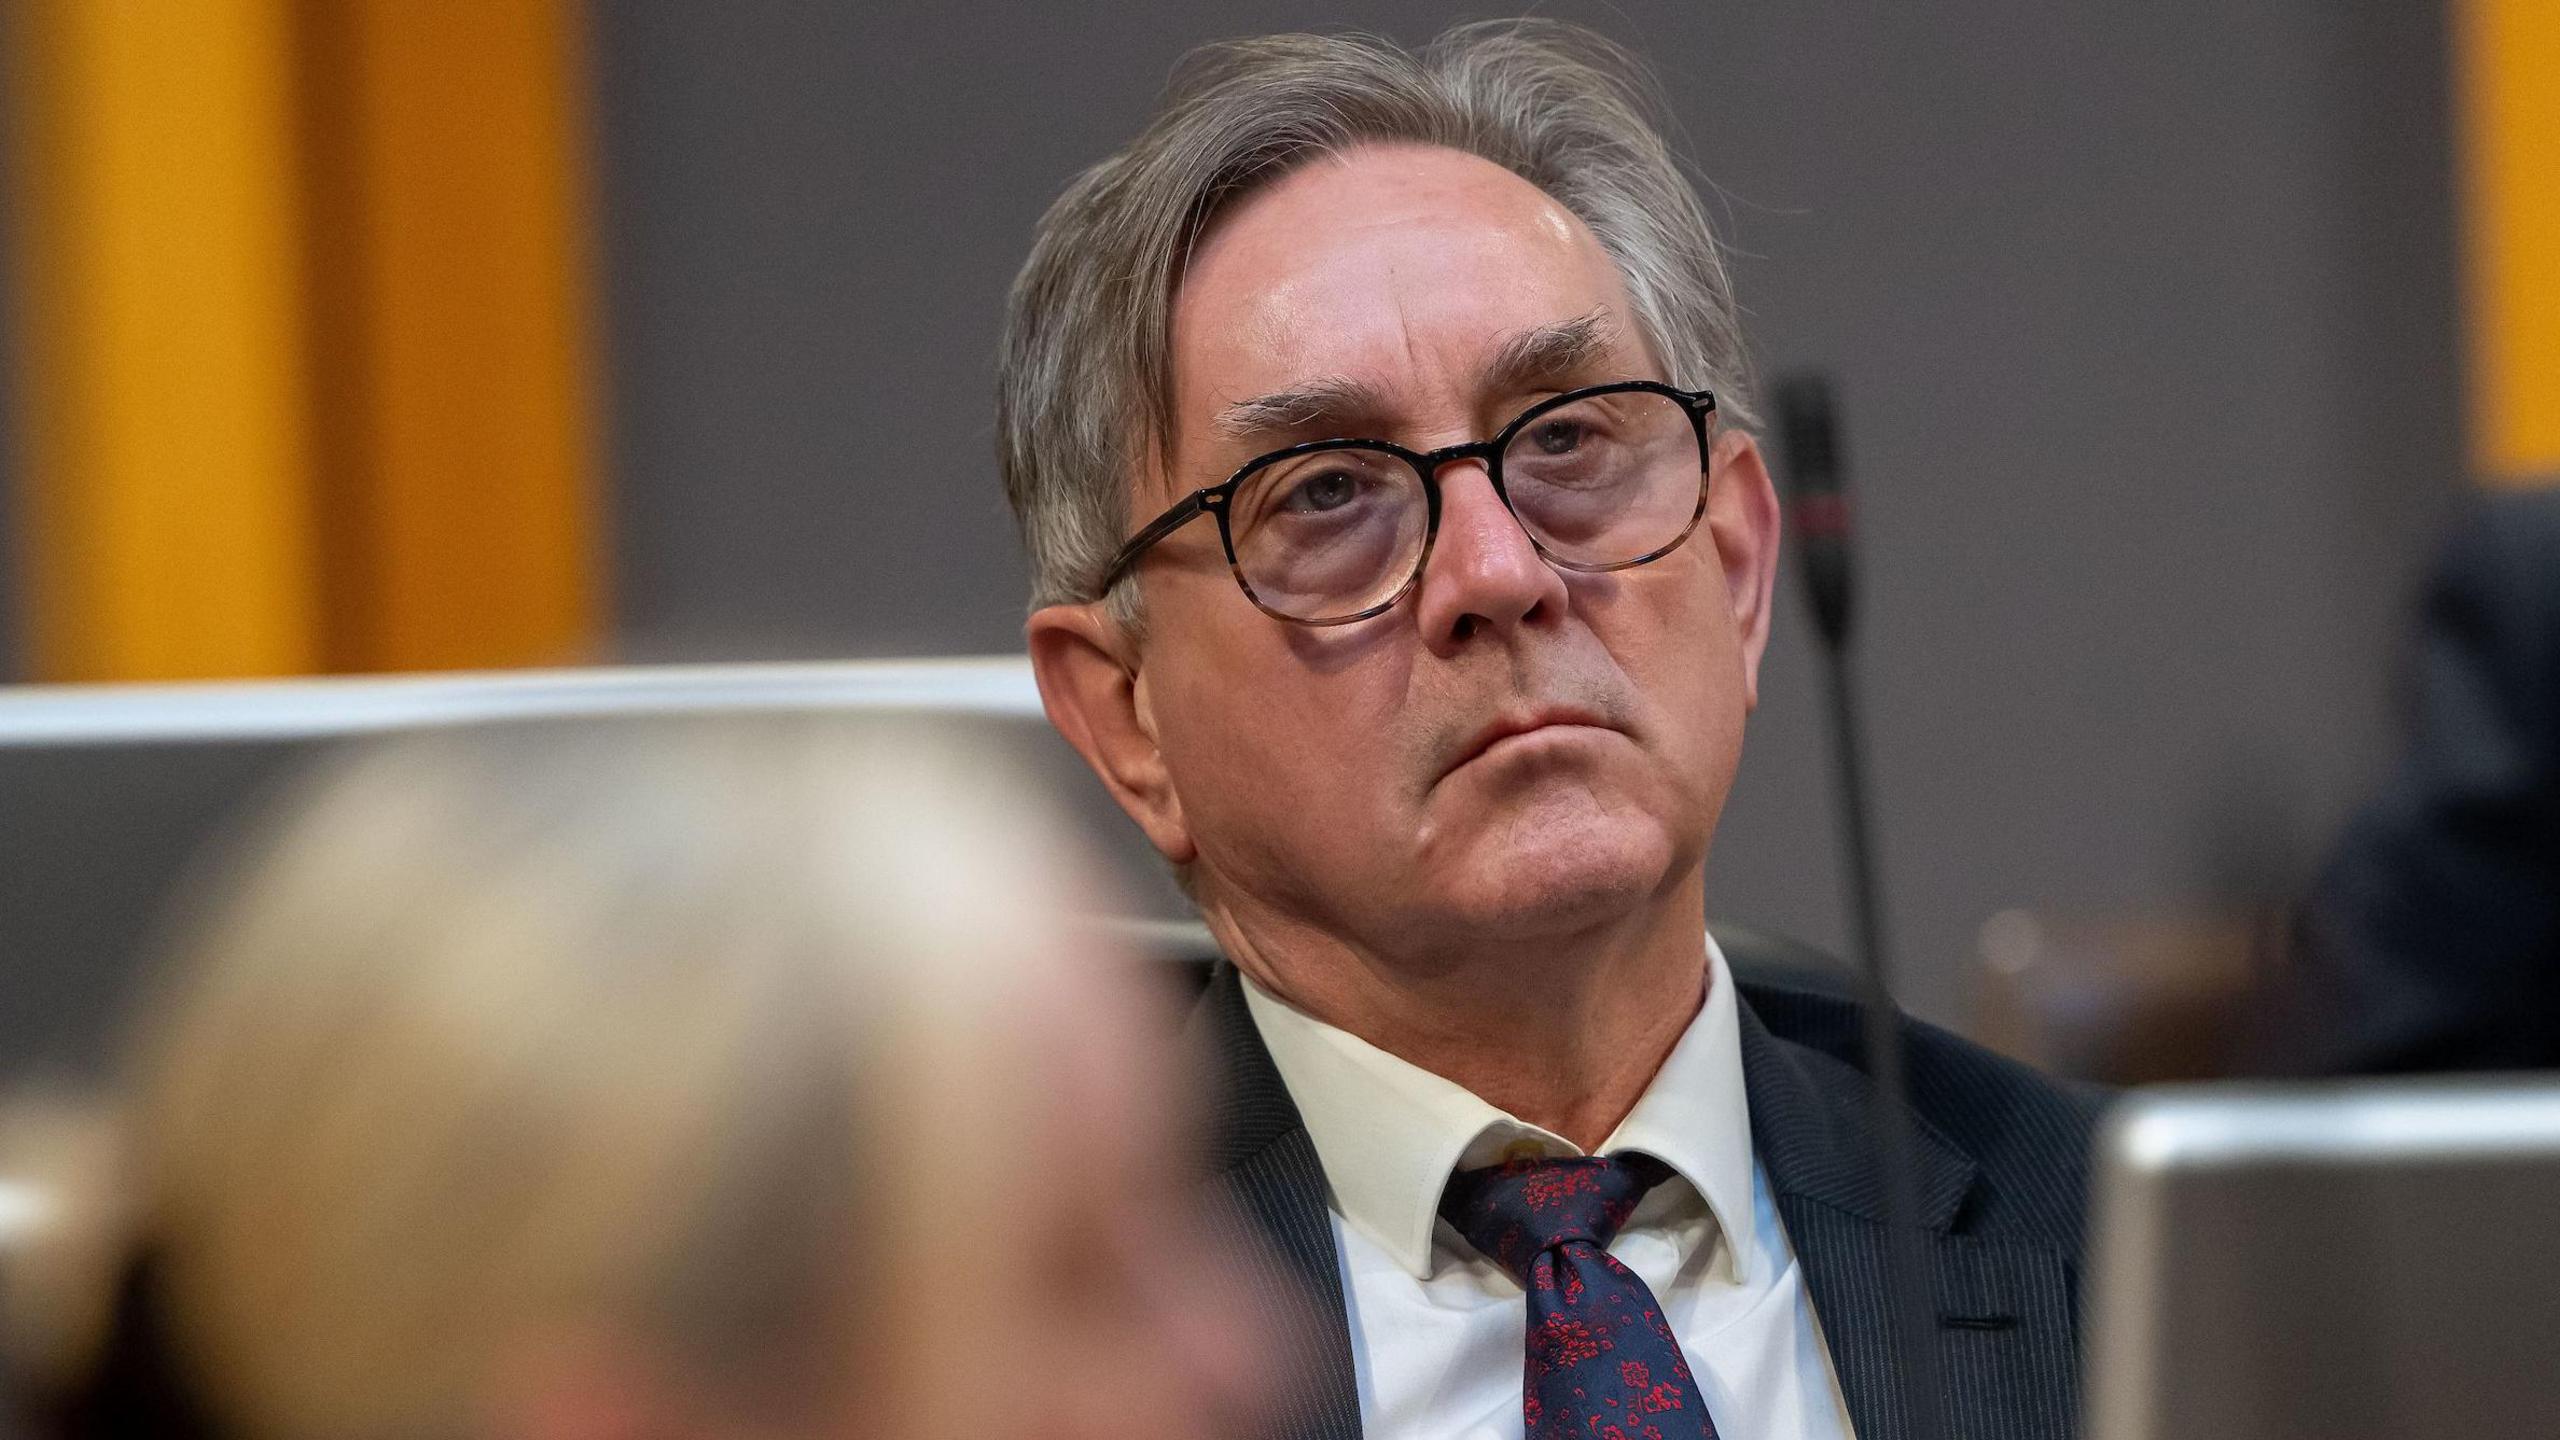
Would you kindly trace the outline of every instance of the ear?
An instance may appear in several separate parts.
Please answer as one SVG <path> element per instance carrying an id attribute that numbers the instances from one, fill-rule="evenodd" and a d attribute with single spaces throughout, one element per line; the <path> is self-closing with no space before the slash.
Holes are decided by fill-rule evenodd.
<path id="1" fill-rule="evenodd" d="M 1124 810 L 1172 864 L 1189 864 L 1197 852 L 1158 745 L 1140 649 L 1099 604 L 1049 606 L 1033 613 L 1026 626 L 1028 649 L 1045 710 L 1053 726 L 1085 759 Z"/>
<path id="2" fill-rule="evenodd" d="M 1768 640 L 1781 528 L 1780 509 L 1772 481 L 1754 437 L 1739 430 L 1726 430 L 1716 435 L 1713 452 L 1715 466 L 1709 486 L 1707 525 L 1721 562 L 1729 607 L 1741 651 L 1746 706 L 1756 708 L 1758 671 Z"/>

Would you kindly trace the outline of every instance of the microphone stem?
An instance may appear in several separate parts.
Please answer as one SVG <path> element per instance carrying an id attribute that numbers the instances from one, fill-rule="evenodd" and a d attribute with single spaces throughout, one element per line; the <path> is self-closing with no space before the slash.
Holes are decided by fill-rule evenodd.
<path id="1" fill-rule="evenodd" d="M 1937 1440 L 1943 1434 L 1936 1295 L 1929 1238 L 1922 1228 L 1899 1013 L 1892 992 L 1869 819 L 1857 691 L 1844 639 L 1833 639 L 1823 649 L 1838 777 L 1842 846 L 1857 970 L 1864 994 L 1864 1050 L 1878 1102 L 1873 1112 L 1883 1178 L 1893 1321 L 1899 1327 L 1900 1381 L 1909 1440 Z"/>

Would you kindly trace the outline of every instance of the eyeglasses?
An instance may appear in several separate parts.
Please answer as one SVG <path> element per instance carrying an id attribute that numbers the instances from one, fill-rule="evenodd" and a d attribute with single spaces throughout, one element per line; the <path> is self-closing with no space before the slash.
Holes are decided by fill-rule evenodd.
<path id="1" fill-rule="evenodd" d="M 1534 405 L 1487 440 L 1421 452 L 1379 440 L 1331 439 L 1292 446 L 1252 459 L 1222 484 L 1194 491 L 1141 529 L 1114 557 L 1099 590 L 1107 594 L 1150 548 L 1202 513 L 1215 513 L 1231 572 L 1249 600 L 1273 618 L 1306 625 L 1339 625 L 1383 614 L 1414 588 L 1428 559 L 1442 510 L 1438 468 L 1457 460 L 1481 460 L 1497 493 L 1544 560 L 1563 570 L 1600 573 L 1642 565 L 1674 550 L 1694 531 L 1706 503 L 1714 397 L 1650 381 L 1627 381 L 1569 391 Z"/>

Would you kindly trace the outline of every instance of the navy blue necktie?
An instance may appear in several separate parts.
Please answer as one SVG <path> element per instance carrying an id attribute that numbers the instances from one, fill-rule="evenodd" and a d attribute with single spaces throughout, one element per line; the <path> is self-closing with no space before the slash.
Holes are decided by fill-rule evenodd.
<path id="1" fill-rule="evenodd" d="M 1718 1433 L 1656 1298 L 1637 1276 L 1606 1251 L 1643 1194 L 1671 1174 L 1667 1165 L 1646 1155 L 1521 1160 L 1454 1175 L 1439 1209 L 1461 1235 L 1514 1278 L 1527 1294 L 1524 1414 L 1527 1440 L 1714 1440 Z"/>

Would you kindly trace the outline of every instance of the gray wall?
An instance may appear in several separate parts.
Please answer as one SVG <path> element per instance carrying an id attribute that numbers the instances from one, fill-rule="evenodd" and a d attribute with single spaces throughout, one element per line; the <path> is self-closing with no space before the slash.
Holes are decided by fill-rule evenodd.
<path id="1" fill-rule="evenodd" d="M 2457 484 L 2456 381 L 2439 7 L 2314 1 L 1812 6 L 1622 0 L 1541 8 L 1596 23 L 1654 56 L 1700 165 L 1722 186 L 1756 338 L 1773 367 L 1818 364 L 1837 373 L 1863 508 L 1864 670 L 1891 919 L 1919 1009 L 1959 1019 L 1975 929 L 1998 908 L 2190 907 L 2280 890 L 2324 839 L 2393 734 L 2390 698 L 2408 583 Z M 1417 40 L 1457 13 L 1439 6 L 1165 3 L 1096 7 L 613 0 L 596 6 L 621 623 L 633 656 L 882 654 L 1014 648 L 1024 580 L 989 460 L 989 359 L 1001 298 L 1037 215 L 1066 178 L 1130 132 L 1176 54 L 1198 40 L 1257 29 L 1358 25 Z M 1712 865 L 1716 913 L 1838 943 L 1831 801 L 1806 631 L 1789 588 L 1744 771 Z"/>
<path id="2" fill-rule="evenodd" d="M 2392 735 L 2391 683 L 2410 578 L 2458 481 L 2442 19 L 2431 3 L 1747 5 L 1627 0 L 1540 8 L 1595 23 L 1654 57 L 1698 161 L 1723 190 L 1755 336 L 1770 364 L 1834 370 L 1863 502 L 1864 669 L 1890 914 L 1918 1009 L 1957 1019 L 1975 932 L 1999 908 L 2197 907 L 2287 885 L 2361 786 Z M 1127 136 L 1181 49 L 1245 30 L 1354 25 L 1419 40 L 1459 13 L 1435 4 L 828 5 L 647 3 L 599 6 L 623 615 L 635 652 L 840 654 L 1013 648 L 1023 579 L 989 461 L 989 358 L 1002 295 L 1037 215 L 1067 177 Z M 1831 798 L 1806 631 L 1790 589 L 1744 771 L 1712 865 L 1716 912 L 1838 943 Z"/>

